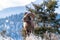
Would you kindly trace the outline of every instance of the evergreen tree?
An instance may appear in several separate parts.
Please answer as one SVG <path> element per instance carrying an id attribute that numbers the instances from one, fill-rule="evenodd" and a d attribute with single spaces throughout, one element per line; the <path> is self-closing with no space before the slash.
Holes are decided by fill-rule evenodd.
<path id="1" fill-rule="evenodd" d="M 44 37 L 44 33 L 47 31 L 50 33 L 56 33 L 60 34 L 60 29 L 59 31 L 60 26 L 59 28 L 60 24 L 60 22 L 59 24 L 60 19 L 56 19 L 57 15 L 57 13 L 55 13 L 55 8 L 58 8 L 57 3 L 57 1 L 53 0 L 49 0 L 45 1 L 41 4 L 36 4 L 32 3 L 32 4 L 34 8 L 31 8 L 27 7 L 28 11 L 32 12 L 30 13 L 35 13 L 35 17 L 36 19 L 35 20 L 36 22 L 40 27 L 35 28 L 34 31 L 35 35 L 39 35 L 43 38 Z M 43 25 L 40 25 L 41 24 Z M 50 38 L 50 40 L 51 40 L 51 39 Z"/>

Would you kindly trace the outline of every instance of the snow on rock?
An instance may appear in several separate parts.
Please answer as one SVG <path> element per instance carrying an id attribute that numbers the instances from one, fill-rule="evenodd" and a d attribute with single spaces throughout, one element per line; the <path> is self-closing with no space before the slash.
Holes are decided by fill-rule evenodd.
<path id="1" fill-rule="evenodd" d="M 0 34 L 0 40 L 14 40 L 14 39 L 5 35 Z"/>

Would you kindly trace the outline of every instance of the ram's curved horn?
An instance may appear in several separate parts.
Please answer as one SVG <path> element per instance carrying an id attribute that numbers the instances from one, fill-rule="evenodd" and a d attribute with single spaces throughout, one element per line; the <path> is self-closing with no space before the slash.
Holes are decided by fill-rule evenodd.
<path id="1" fill-rule="evenodd" d="M 33 13 L 29 13 L 28 15 L 30 16 L 34 19 L 35 18 L 35 14 Z"/>

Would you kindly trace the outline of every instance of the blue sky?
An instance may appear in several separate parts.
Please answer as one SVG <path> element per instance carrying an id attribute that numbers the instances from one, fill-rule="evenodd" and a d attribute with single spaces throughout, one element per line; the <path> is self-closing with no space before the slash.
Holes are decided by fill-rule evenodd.
<path id="1" fill-rule="evenodd" d="M 26 7 L 26 5 L 31 6 L 31 2 L 38 3 L 42 3 L 42 0 L 0 0 L 0 18 L 6 18 L 4 17 L 9 16 L 21 13 L 26 11 L 25 5 Z M 56 8 L 56 12 L 60 13 L 59 10 L 60 10 L 60 6 L 57 10 Z M 57 1 L 59 1 L 58 4 L 59 6 L 60 4 L 60 0 Z"/>

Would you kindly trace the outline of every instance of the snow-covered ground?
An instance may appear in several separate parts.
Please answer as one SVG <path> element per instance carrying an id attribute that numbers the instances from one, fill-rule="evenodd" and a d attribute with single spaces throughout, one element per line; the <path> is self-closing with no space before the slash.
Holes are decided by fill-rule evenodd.
<path id="1" fill-rule="evenodd" d="M 3 34 L 0 34 L 0 40 L 14 40 L 14 39 Z"/>
<path id="2" fill-rule="evenodd" d="M 35 35 L 31 33 L 29 37 L 28 35 L 26 38 L 26 40 L 41 40 L 43 39 L 39 36 L 35 36 Z M 51 40 L 60 40 L 60 35 L 57 35 L 53 33 L 51 33 Z M 43 40 L 50 40 L 49 34 L 45 34 Z"/>

